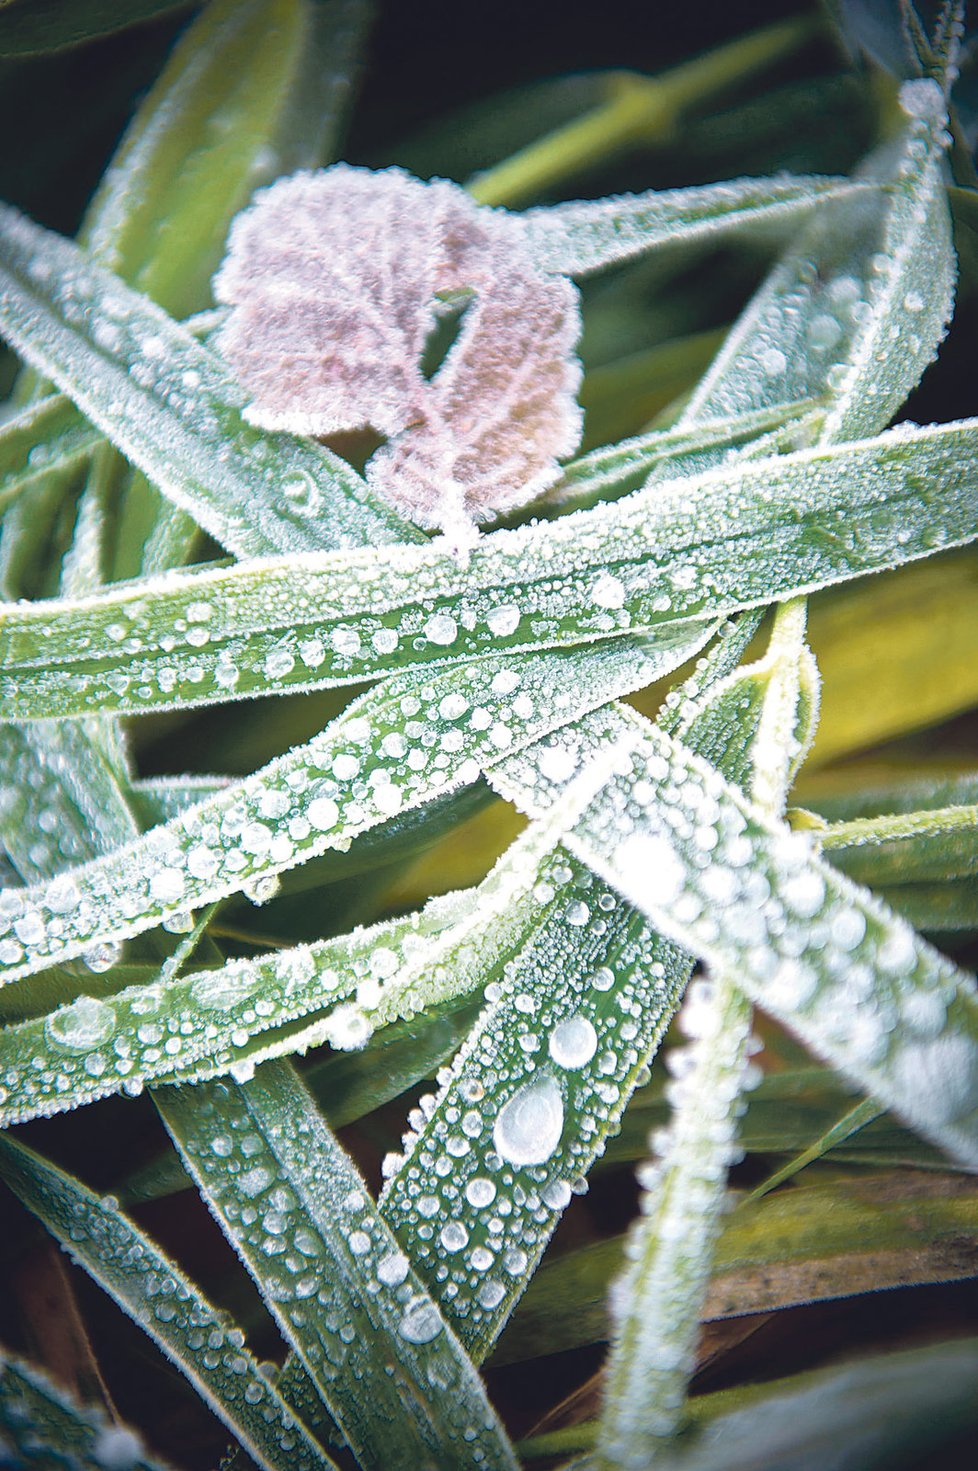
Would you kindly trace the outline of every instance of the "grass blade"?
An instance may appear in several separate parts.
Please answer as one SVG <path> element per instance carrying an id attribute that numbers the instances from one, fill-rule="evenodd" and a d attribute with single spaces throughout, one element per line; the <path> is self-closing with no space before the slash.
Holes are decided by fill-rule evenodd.
<path id="1" fill-rule="evenodd" d="M 448 1471 L 473 1465 L 515 1471 L 516 1461 L 474 1369 L 371 1200 L 363 1182 L 289 1065 L 266 1064 L 243 1086 L 219 1083 L 158 1093 L 157 1101 L 166 1125 L 217 1218 L 248 1266 L 281 1328 L 298 1353 L 362 1465 L 380 1471 L 413 1471 L 427 1459 Z"/>
<path id="2" fill-rule="evenodd" d="M 767 179 L 739 179 L 720 184 L 569 203 L 528 210 L 521 215 L 530 249 L 542 270 L 574 276 L 584 276 L 634 259 L 654 249 L 672 245 L 686 246 L 705 239 L 720 239 L 733 232 L 798 215 L 827 199 L 851 194 L 859 187 L 844 179 L 813 176 L 804 177 L 777 176 Z"/>
<path id="3" fill-rule="evenodd" d="M 75 1179 L 11 1137 L 0 1138 L 0 1175 L 28 1208 L 35 1213 L 81 1267 L 91 1275 L 166 1354 L 264 1471 L 294 1471 L 335 1466 L 292 1414 L 243 1343 L 243 1335 L 204 1298 L 179 1268 L 121 1213 L 112 1197 L 99 1197 Z"/>
<path id="4" fill-rule="evenodd" d="M 56 879 L 50 886 L 5 894 L 0 910 L 0 978 L 8 980 L 85 951 L 92 943 L 123 939 L 155 926 L 167 916 L 242 890 L 252 881 L 286 871 L 330 849 L 345 849 L 355 836 L 470 783 L 509 752 L 679 664 L 702 644 L 706 629 L 694 643 L 678 644 L 667 657 L 632 640 L 613 640 L 585 652 L 481 660 L 451 667 L 433 684 L 412 675 L 390 680 L 353 703 L 316 738 L 115 853 Z"/>
<path id="5" fill-rule="evenodd" d="M 150 481 L 229 550 L 242 556 L 407 539 L 413 534 L 395 515 L 370 502 L 364 483 L 345 463 L 320 446 L 284 435 L 267 436 L 247 425 L 240 415 L 247 398 L 216 354 L 154 304 L 95 263 L 74 244 L 33 224 L 9 206 L 0 208 L 0 330 L 33 367 L 56 383 Z"/>
<path id="6" fill-rule="evenodd" d="M 353 682 L 416 664 L 510 649 L 574 643 L 635 629 L 673 632 L 679 620 L 726 613 L 887 568 L 976 538 L 972 487 L 978 461 L 978 422 L 894 430 L 871 440 L 713 469 L 694 479 L 675 479 L 611 504 L 481 539 L 464 570 L 437 545 L 392 547 L 381 564 L 372 551 L 273 561 L 122 587 L 93 599 L 3 608 L 0 713 L 7 720 L 76 715 L 92 710 L 137 712 Z"/>

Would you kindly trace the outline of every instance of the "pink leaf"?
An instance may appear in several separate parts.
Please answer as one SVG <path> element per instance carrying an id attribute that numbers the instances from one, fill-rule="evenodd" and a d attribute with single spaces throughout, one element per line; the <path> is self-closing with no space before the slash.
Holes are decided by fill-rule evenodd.
<path id="1" fill-rule="evenodd" d="M 431 383 L 423 418 L 376 452 L 368 468 L 368 479 L 382 495 L 421 524 L 457 530 L 467 520 L 483 520 L 493 513 L 532 500 L 560 476 L 557 457 L 571 454 L 580 440 L 582 415 L 575 398 L 581 370 L 573 351 L 580 325 L 577 290 L 568 279 L 527 274 L 524 262 L 497 276 L 468 311 L 456 343 Z"/>
<path id="2" fill-rule="evenodd" d="M 376 173 L 341 165 L 321 172 L 297 174 L 261 192 L 232 228 L 228 255 L 214 283 L 217 299 L 233 308 L 220 335 L 220 348 L 253 398 L 247 416 L 262 427 L 322 436 L 368 427 L 389 437 L 370 463 L 368 477 L 379 493 L 419 523 L 459 532 L 465 524 L 531 499 L 559 476 L 557 458 L 573 451 L 580 438 L 581 415 L 575 399 L 581 371 L 573 349 L 580 329 L 576 287 L 536 269 L 515 216 L 478 207 L 460 188 L 443 180 L 425 184 L 394 168 Z M 421 372 L 422 353 L 436 320 L 439 296 L 465 289 L 476 292 L 454 346 L 431 382 Z"/>

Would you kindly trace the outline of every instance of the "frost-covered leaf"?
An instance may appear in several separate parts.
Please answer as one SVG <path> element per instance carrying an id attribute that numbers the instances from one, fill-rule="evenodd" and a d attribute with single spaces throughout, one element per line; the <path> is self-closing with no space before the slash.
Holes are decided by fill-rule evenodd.
<path id="1" fill-rule="evenodd" d="M 630 728 L 635 742 L 627 767 L 567 839 L 566 844 L 647 913 L 664 933 L 693 950 L 719 974 L 732 975 L 750 998 L 792 1029 L 818 1054 L 928 1138 L 965 1163 L 978 1161 L 978 1001 L 973 980 L 921 940 L 904 921 L 813 854 L 809 840 L 766 817 L 709 767 L 661 731 L 619 709 L 589 717 L 563 740 L 556 736 L 492 777 L 495 785 L 527 810 L 541 810 L 555 785 L 540 773 L 543 750 L 567 750 L 569 762 L 581 760 L 584 728 L 598 740 L 622 739 Z"/>
<path id="2" fill-rule="evenodd" d="M 361 680 L 416 663 L 438 662 L 500 648 L 544 647 L 638 629 L 676 638 L 682 620 L 755 606 L 899 564 L 976 538 L 973 487 L 978 454 L 978 420 L 891 431 L 870 440 L 717 467 L 696 477 L 657 483 L 620 501 L 482 538 L 464 569 L 436 544 L 390 548 L 381 559 L 368 550 L 226 568 L 122 587 L 92 599 L 4 606 L 0 620 L 0 714 L 5 720 L 74 715 L 97 710 L 140 711 Z"/>
<path id="3" fill-rule="evenodd" d="M 515 1471 L 517 1462 L 474 1368 L 368 1194 L 367 1188 L 288 1063 L 269 1063 L 247 1084 L 210 1083 L 190 1089 L 162 1090 L 155 1096 L 165 1123 L 218 1220 L 247 1265 L 286 1338 L 296 1350 L 361 1464 L 376 1471 L 413 1471 L 426 1461 L 441 1467 L 475 1464 L 498 1471 Z"/>
<path id="4" fill-rule="evenodd" d="M 0 207 L 0 331 L 34 368 L 54 381 L 154 485 L 231 551 L 244 556 L 410 538 L 411 532 L 393 514 L 372 502 L 362 481 L 344 462 L 321 446 L 259 433 L 241 419 L 246 397 L 218 356 L 154 304 L 95 263 L 74 244 L 31 223 L 9 205 Z"/>
<path id="5" fill-rule="evenodd" d="M 120 1211 L 113 1197 L 96 1195 L 82 1183 L 9 1136 L 0 1137 L 0 1177 L 41 1220 L 74 1259 L 156 1343 L 264 1471 L 307 1471 L 335 1466 L 294 1416 L 244 1344 L 244 1334 L 207 1301 L 176 1265 Z"/>
<path id="6" fill-rule="evenodd" d="M 0 1350 L 0 1455 L 11 1467 L 26 1468 L 70 1464 L 74 1471 L 162 1471 L 161 1463 L 147 1453 L 139 1436 L 127 1426 L 111 1422 L 90 1407 L 80 1405 L 38 1369 Z"/>
<path id="7" fill-rule="evenodd" d="M 375 172 L 342 165 L 282 180 L 261 195 L 233 226 L 226 260 L 214 283 L 218 298 L 232 308 L 217 344 L 252 397 L 246 417 L 265 428 L 322 436 L 368 427 L 389 437 L 368 466 L 368 479 L 384 498 L 418 523 L 452 530 L 534 496 L 558 477 L 557 459 L 572 452 L 580 438 L 581 413 L 573 399 L 581 373 L 573 351 L 580 328 L 576 289 L 566 280 L 547 280 L 537 269 L 510 217 L 480 208 L 456 185 L 440 180 L 425 184 L 396 169 Z M 477 296 L 445 361 L 430 380 L 422 372 L 422 355 L 435 323 L 439 298 L 474 291 Z"/>
<path id="8" fill-rule="evenodd" d="M 457 537 L 464 537 L 466 525 L 533 500 L 559 478 L 558 460 L 573 452 L 580 440 L 582 415 L 574 399 L 582 371 L 573 350 L 581 327 L 575 288 L 565 279 L 538 280 L 517 263 L 509 263 L 468 309 L 456 342 L 431 382 L 422 418 L 374 455 L 367 469 L 368 482 L 385 498 L 423 524 L 434 524 Z"/>
<path id="9" fill-rule="evenodd" d="M 612 640 L 584 651 L 489 658 L 454 666 L 430 682 L 414 674 L 390 680 L 354 702 L 316 738 L 121 849 L 34 889 L 6 892 L 0 899 L 0 974 L 5 981 L 84 951 L 92 944 L 119 940 L 157 925 L 167 916 L 234 893 L 332 849 L 345 849 L 356 835 L 471 782 L 503 756 L 625 692 L 642 686 L 693 654 L 710 633 L 703 627 L 694 641 L 677 643 L 668 655 L 630 639 Z"/>
<path id="10" fill-rule="evenodd" d="M 532 209 L 515 216 L 525 232 L 527 246 L 540 269 L 575 276 L 582 276 L 635 258 L 651 250 L 671 245 L 686 245 L 799 214 L 832 197 L 851 195 L 857 186 L 844 179 L 814 176 L 796 177 L 787 175 L 758 179 L 740 179 L 707 186 L 633 194 Z"/>

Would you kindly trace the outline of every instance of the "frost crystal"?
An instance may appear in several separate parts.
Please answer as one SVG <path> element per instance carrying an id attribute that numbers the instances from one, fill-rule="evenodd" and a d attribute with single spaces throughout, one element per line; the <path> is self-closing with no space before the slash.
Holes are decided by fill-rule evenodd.
<path id="1" fill-rule="evenodd" d="M 218 299 L 233 308 L 219 338 L 221 349 L 253 399 L 247 417 L 264 428 L 321 436 L 370 428 L 388 439 L 368 464 L 368 479 L 381 496 L 420 524 L 460 534 L 473 522 L 533 498 L 559 478 L 558 460 L 578 447 L 582 415 L 575 399 L 581 371 L 574 350 L 580 327 L 577 289 L 568 279 L 543 273 L 534 262 L 515 217 L 478 207 L 460 188 L 446 181 L 420 182 L 396 168 L 375 172 L 341 165 L 320 172 L 296 174 L 263 191 L 232 228 L 229 253 L 214 283 Z M 445 302 L 463 302 L 473 292 L 456 340 L 431 379 L 422 372 L 422 355 Z"/>

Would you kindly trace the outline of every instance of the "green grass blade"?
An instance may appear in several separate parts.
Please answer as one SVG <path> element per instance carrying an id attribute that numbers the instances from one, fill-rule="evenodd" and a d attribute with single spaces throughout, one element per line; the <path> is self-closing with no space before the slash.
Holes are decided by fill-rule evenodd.
<path id="1" fill-rule="evenodd" d="M 978 1210 L 970 1178 L 911 1169 L 859 1174 L 792 1188 L 748 1203 L 735 1197 L 723 1221 L 703 1317 L 714 1320 L 826 1300 L 884 1287 L 966 1279 L 970 1274 L 968 1260 L 957 1254 L 955 1243 L 974 1235 Z M 521 1302 L 493 1363 L 515 1363 L 605 1340 L 609 1335 L 608 1288 L 626 1264 L 628 1237 L 621 1235 L 571 1250 L 542 1266 Z M 698 1395 L 687 1402 L 687 1414 L 695 1415 Z"/>
<path id="2" fill-rule="evenodd" d="M 118 772 L 91 738 L 85 724 L 39 723 L 28 726 L 8 726 L 0 743 L 0 780 L 5 798 L 0 805 L 0 843 L 26 884 L 37 882 L 64 868 L 133 840 L 139 831 L 125 800 Z"/>
<path id="3" fill-rule="evenodd" d="M 156 1094 L 162 1117 L 219 1222 L 245 1261 L 285 1336 L 297 1351 L 361 1464 L 376 1471 L 413 1471 L 426 1460 L 448 1471 L 474 1465 L 515 1471 L 516 1461 L 475 1370 L 368 1195 L 365 1184 L 339 1145 L 293 1070 L 284 1062 L 264 1065 L 244 1086 L 217 1083 Z"/>
<path id="4" fill-rule="evenodd" d="M 386 1164 L 392 1173 L 380 1202 L 385 1215 L 477 1362 L 487 1355 L 532 1275 L 565 1208 L 611 1135 L 675 1008 L 689 971 L 685 955 L 653 935 L 640 916 L 560 849 L 539 870 L 539 908 L 534 928 L 511 960 L 435 1097 L 422 1100 L 402 1155 Z"/>
<path id="5" fill-rule="evenodd" d="M 559 484 L 547 496 L 546 505 L 559 505 L 561 509 L 579 508 L 609 494 L 637 488 L 654 470 L 676 473 L 675 461 L 688 461 L 695 468 L 699 458 L 715 450 L 732 448 L 763 434 L 783 429 L 786 450 L 797 446 L 819 414 L 816 401 L 806 400 L 680 428 L 657 430 L 594 451 L 569 463 Z"/>
<path id="6" fill-rule="evenodd" d="M 51 394 L 28 406 L 0 427 L 0 510 L 4 510 L 29 486 L 42 476 L 75 465 L 103 438 L 98 431 L 80 417 L 70 401 L 61 395 Z"/>
<path id="7" fill-rule="evenodd" d="M 157 488 L 232 552 L 244 556 L 410 538 L 412 532 L 395 515 L 370 501 L 363 481 L 343 461 L 320 446 L 285 435 L 264 435 L 243 422 L 246 396 L 217 356 L 152 302 L 97 265 L 74 244 L 35 225 L 9 206 L 0 208 L 0 330 L 33 367 L 56 383 Z"/>
<path id="8" fill-rule="evenodd" d="M 679 423 L 683 425 L 805 397 L 826 395 L 829 405 L 820 436 L 826 442 L 859 437 L 882 429 L 918 381 L 942 339 L 952 306 L 955 268 L 939 162 L 946 142 L 944 106 L 935 83 L 914 84 L 905 95 L 917 109 L 907 119 L 896 158 L 888 155 L 865 170 L 872 178 L 879 174 L 886 188 L 827 204 L 801 233 L 740 317 Z"/>
<path id="9" fill-rule="evenodd" d="M 728 613 L 898 565 L 977 537 L 972 490 L 978 461 L 978 420 L 892 431 L 870 440 L 713 469 L 694 479 L 665 481 L 610 505 L 482 538 L 464 569 L 438 545 L 392 547 L 382 561 L 366 550 L 172 576 L 165 583 L 133 584 L 88 600 L 4 607 L 0 627 L 0 714 L 7 719 L 71 716 L 94 710 L 135 712 L 357 681 L 408 666 L 508 649 L 575 643 L 633 629 L 674 632 L 678 620 Z"/>
<path id="10" fill-rule="evenodd" d="M 675 647 L 668 658 L 632 639 L 615 640 L 575 653 L 486 658 L 444 671 L 435 684 L 411 675 L 388 681 L 354 702 L 317 737 L 115 853 L 55 880 L 52 886 L 5 894 L 0 910 L 0 978 L 8 980 L 85 951 L 93 943 L 126 938 L 159 924 L 167 916 L 242 890 L 251 882 L 288 870 L 329 850 L 344 850 L 356 836 L 469 783 L 508 753 L 673 668 L 701 646 L 701 640 Z"/>
<path id="11" fill-rule="evenodd" d="M 210 278 L 220 261 L 230 220 L 247 202 L 257 186 L 297 167 L 315 166 L 320 150 L 338 130 L 344 110 L 344 84 L 363 28 L 365 7 L 360 0 L 218 0 L 206 6 L 175 47 L 162 73 L 142 103 L 93 198 L 81 234 L 81 242 L 99 262 L 176 317 L 185 317 L 210 303 Z"/>
<path id="12" fill-rule="evenodd" d="M 762 1197 L 797 1175 L 808 1165 L 816 1161 L 881 1116 L 881 1109 L 871 1100 L 864 1100 L 848 1111 L 817 1139 L 768 1178 L 745 1197 L 745 1202 L 751 1202 Z"/>
<path id="13" fill-rule="evenodd" d="M 52 1233 L 75 1260 L 157 1344 L 264 1471 L 294 1471 L 335 1466 L 290 1411 L 243 1343 L 243 1335 L 207 1301 L 172 1261 L 123 1215 L 112 1197 L 101 1197 L 24 1145 L 5 1135 L 0 1141 L 0 1176 Z"/>
<path id="14" fill-rule="evenodd" d="M 705 240 L 723 239 L 730 233 L 798 215 L 833 197 L 850 195 L 859 187 L 844 179 L 813 176 L 804 177 L 778 176 L 767 179 L 739 179 L 719 184 L 569 203 L 528 210 L 521 215 L 531 252 L 543 270 L 579 277 L 632 260 L 661 246 L 686 246 Z"/>
<path id="15" fill-rule="evenodd" d="M 0 1453 L 18 1468 L 41 1467 L 66 1463 L 80 1471 L 164 1471 L 160 1462 L 147 1454 L 138 1435 L 128 1427 L 110 1422 L 92 1408 L 79 1405 L 65 1391 L 28 1363 L 12 1358 L 0 1349 Z"/>
<path id="16" fill-rule="evenodd" d="M 622 778 L 567 839 L 567 845 L 648 914 L 663 932 L 701 956 L 717 974 L 734 975 L 751 999 L 794 1030 L 809 1047 L 930 1140 L 966 1164 L 978 1161 L 978 1005 L 973 980 L 921 940 L 904 921 L 813 854 L 807 839 L 766 818 L 715 771 L 672 740 L 635 717 L 616 712 L 589 719 L 592 735 L 603 741 L 631 729 L 635 742 L 629 773 L 640 784 L 637 798 Z M 540 773 L 538 755 L 530 754 L 493 781 L 526 809 L 539 810 L 551 785 Z M 698 834 L 716 847 L 708 871 L 698 867 Z M 568 755 L 581 760 L 580 733 L 572 733 Z M 688 837 L 676 833 L 699 811 Z M 671 902 L 687 894 L 684 906 Z"/>
<path id="17" fill-rule="evenodd" d="M 978 803 L 852 819 L 831 826 L 817 834 L 821 849 L 832 862 L 855 879 L 872 887 L 964 877 L 978 873 Z"/>
<path id="18" fill-rule="evenodd" d="M 230 1072 L 240 1082 L 264 1059 L 303 1051 L 327 1041 L 335 1049 L 360 1049 L 378 1029 L 481 990 L 495 980 L 539 920 L 540 866 L 581 808 L 573 790 L 526 839 L 517 840 L 478 888 L 433 899 L 420 912 L 331 939 L 180 976 L 169 958 L 160 972 L 104 997 L 82 996 L 54 1010 L 0 1029 L 0 1071 L 4 1079 L 0 1127 L 71 1108 L 117 1093 L 137 1094 L 147 1083 L 198 1081 Z"/>

